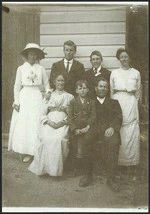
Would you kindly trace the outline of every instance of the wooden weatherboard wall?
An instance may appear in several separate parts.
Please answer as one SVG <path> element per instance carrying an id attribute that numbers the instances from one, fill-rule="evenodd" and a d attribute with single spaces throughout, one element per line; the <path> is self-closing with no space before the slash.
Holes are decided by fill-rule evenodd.
<path id="1" fill-rule="evenodd" d="M 112 6 L 108 5 L 104 6 L 99 4 L 97 5 L 56 5 L 46 6 L 41 8 L 40 19 L 40 44 L 47 54 L 45 59 L 40 62 L 46 69 L 49 76 L 51 69 L 53 63 L 63 58 L 63 43 L 68 40 L 71 40 L 75 42 L 77 46 L 77 52 L 75 58 L 84 64 L 86 70 L 91 67 L 91 65 L 89 57 L 92 51 L 98 50 L 102 53 L 103 57 L 103 66 L 108 69 L 112 70 L 118 67 L 119 63 L 115 56 L 117 49 L 125 46 L 126 40 L 126 6 Z"/>

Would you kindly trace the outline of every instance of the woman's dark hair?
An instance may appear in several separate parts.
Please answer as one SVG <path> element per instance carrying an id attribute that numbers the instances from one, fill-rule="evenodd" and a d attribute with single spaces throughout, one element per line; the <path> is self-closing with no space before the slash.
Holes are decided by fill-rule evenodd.
<path id="1" fill-rule="evenodd" d="M 58 76 L 63 76 L 64 80 L 65 83 L 65 77 L 59 70 L 58 72 L 54 72 L 53 79 L 51 86 L 52 89 L 53 87 L 54 91 L 56 89 L 55 85 L 55 81 Z"/>
<path id="2" fill-rule="evenodd" d="M 58 76 L 63 76 L 64 80 L 65 80 L 65 76 L 61 73 L 63 72 L 55 72 L 53 78 L 53 84 Z"/>
<path id="3" fill-rule="evenodd" d="M 122 52 L 126 52 L 129 56 L 130 58 L 131 54 L 131 53 L 128 49 L 124 48 L 119 48 L 116 53 L 116 57 L 119 61 L 120 59 L 120 55 Z"/>
<path id="4" fill-rule="evenodd" d="M 45 58 L 45 54 L 47 54 L 43 52 L 43 54 L 41 50 L 41 52 L 35 48 L 31 48 L 26 50 L 25 50 L 22 55 L 27 61 L 28 57 L 28 56 L 31 51 L 34 50 L 36 53 L 38 60 L 44 59 Z"/>

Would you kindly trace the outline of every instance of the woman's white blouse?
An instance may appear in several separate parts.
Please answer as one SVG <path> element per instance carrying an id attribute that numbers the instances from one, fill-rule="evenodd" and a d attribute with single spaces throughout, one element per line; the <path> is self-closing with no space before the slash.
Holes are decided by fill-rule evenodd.
<path id="1" fill-rule="evenodd" d="M 59 107 L 66 110 L 67 115 L 69 113 L 67 113 L 69 109 L 70 101 L 75 97 L 72 94 L 68 93 L 65 91 L 58 91 L 56 90 L 52 92 L 49 101 L 44 102 L 46 101 L 43 100 L 41 107 L 41 122 L 44 124 L 47 120 L 48 122 L 49 118 L 47 114 L 48 114 L 48 108 L 53 107 Z M 67 119 L 67 116 L 66 117 Z"/>
<path id="2" fill-rule="evenodd" d="M 110 77 L 110 91 L 112 99 L 113 97 L 113 93 L 114 95 L 115 91 L 122 91 L 133 92 L 136 98 L 139 99 L 140 97 L 140 93 L 141 81 L 140 72 L 137 70 L 133 68 L 131 68 L 127 70 L 123 70 L 122 68 L 119 68 L 112 71 Z"/>
<path id="3" fill-rule="evenodd" d="M 19 93 L 22 87 L 25 86 L 39 86 L 39 88 L 42 84 L 44 86 L 46 93 L 50 91 L 50 88 L 48 78 L 45 70 L 44 67 L 38 64 L 31 65 L 27 62 L 24 63 L 24 64 L 18 67 L 15 81 L 14 88 L 14 104 L 19 105 Z"/>

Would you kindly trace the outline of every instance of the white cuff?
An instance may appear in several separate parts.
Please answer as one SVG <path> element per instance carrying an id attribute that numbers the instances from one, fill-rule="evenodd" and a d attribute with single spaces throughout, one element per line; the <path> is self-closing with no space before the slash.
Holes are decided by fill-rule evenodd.
<path id="1" fill-rule="evenodd" d="M 15 105 L 20 106 L 19 102 L 15 101 L 14 102 L 12 106 L 13 108 L 14 106 Z"/>
<path id="2" fill-rule="evenodd" d="M 42 121 L 42 125 L 43 124 L 49 120 L 48 118 L 44 118 L 46 119 L 42 119 L 41 123 Z"/>
<path id="3" fill-rule="evenodd" d="M 50 90 L 46 90 L 45 94 L 53 92 L 54 89 L 48 89 Z"/>

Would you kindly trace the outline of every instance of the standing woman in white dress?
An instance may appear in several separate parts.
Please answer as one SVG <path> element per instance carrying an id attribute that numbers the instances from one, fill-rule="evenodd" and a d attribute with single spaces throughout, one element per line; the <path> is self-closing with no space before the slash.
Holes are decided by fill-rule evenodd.
<path id="1" fill-rule="evenodd" d="M 110 86 L 111 98 L 116 99 L 119 101 L 122 111 L 123 116 L 123 120 L 122 127 L 120 131 L 121 137 L 121 143 L 119 152 L 118 165 L 127 166 L 135 170 L 138 164 L 139 164 L 140 156 L 140 138 L 139 119 L 138 104 L 140 96 L 140 93 L 141 79 L 139 71 L 135 69 L 130 66 L 130 56 L 128 50 L 121 48 L 117 50 L 116 56 L 119 61 L 120 61 L 121 67 L 117 69 L 112 71 L 110 78 Z"/>
<path id="2" fill-rule="evenodd" d="M 42 100 L 42 94 L 40 90 L 40 86 L 43 85 L 45 89 L 46 93 L 45 95 L 46 99 L 50 96 L 50 92 L 51 92 L 47 75 L 45 69 L 38 62 L 45 57 L 45 54 L 37 44 L 33 43 L 28 43 L 25 48 L 20 52 L 21 56 L 25 59 L 25 63 L 17 68 L 16 78 L 14 86 L 14 99 L 13 108 L 14 108 L 12 116 L 9 135 L 8 150 L 12 150 L 17 153 L 24 154 L 23 162 L 28 162 L 34 155 L 35 148 L 37 144 L 38 140 L 37 139 L 39 130 L 40 120 L 40 108 Z"/>
<path id="3" fill-rule="evenodd" d="M 65 80 L 61 73 L 56 75 L 54 78 L 54 84 L 56 88 L 51 94 L 51 96 L 48 102 L 43 102 L 43 105 L 41 109 L 41 128 L 39 134 L 39 139 L 40 143 L 37 146 L 36 152 L 33 161 L 29 167 L 30 171 L 38 175 L 42 175 L 47 173 L 51 176 L 63 176 L 63 166 L 66 159 L 68 155 L 69 149 L 69 137 L 68 132 L 69 128 L 67 120 L 68 111 L 69 109 L 70 101 L 74 98 L 72 94 L 66 92 L 64 89 Z"/>

